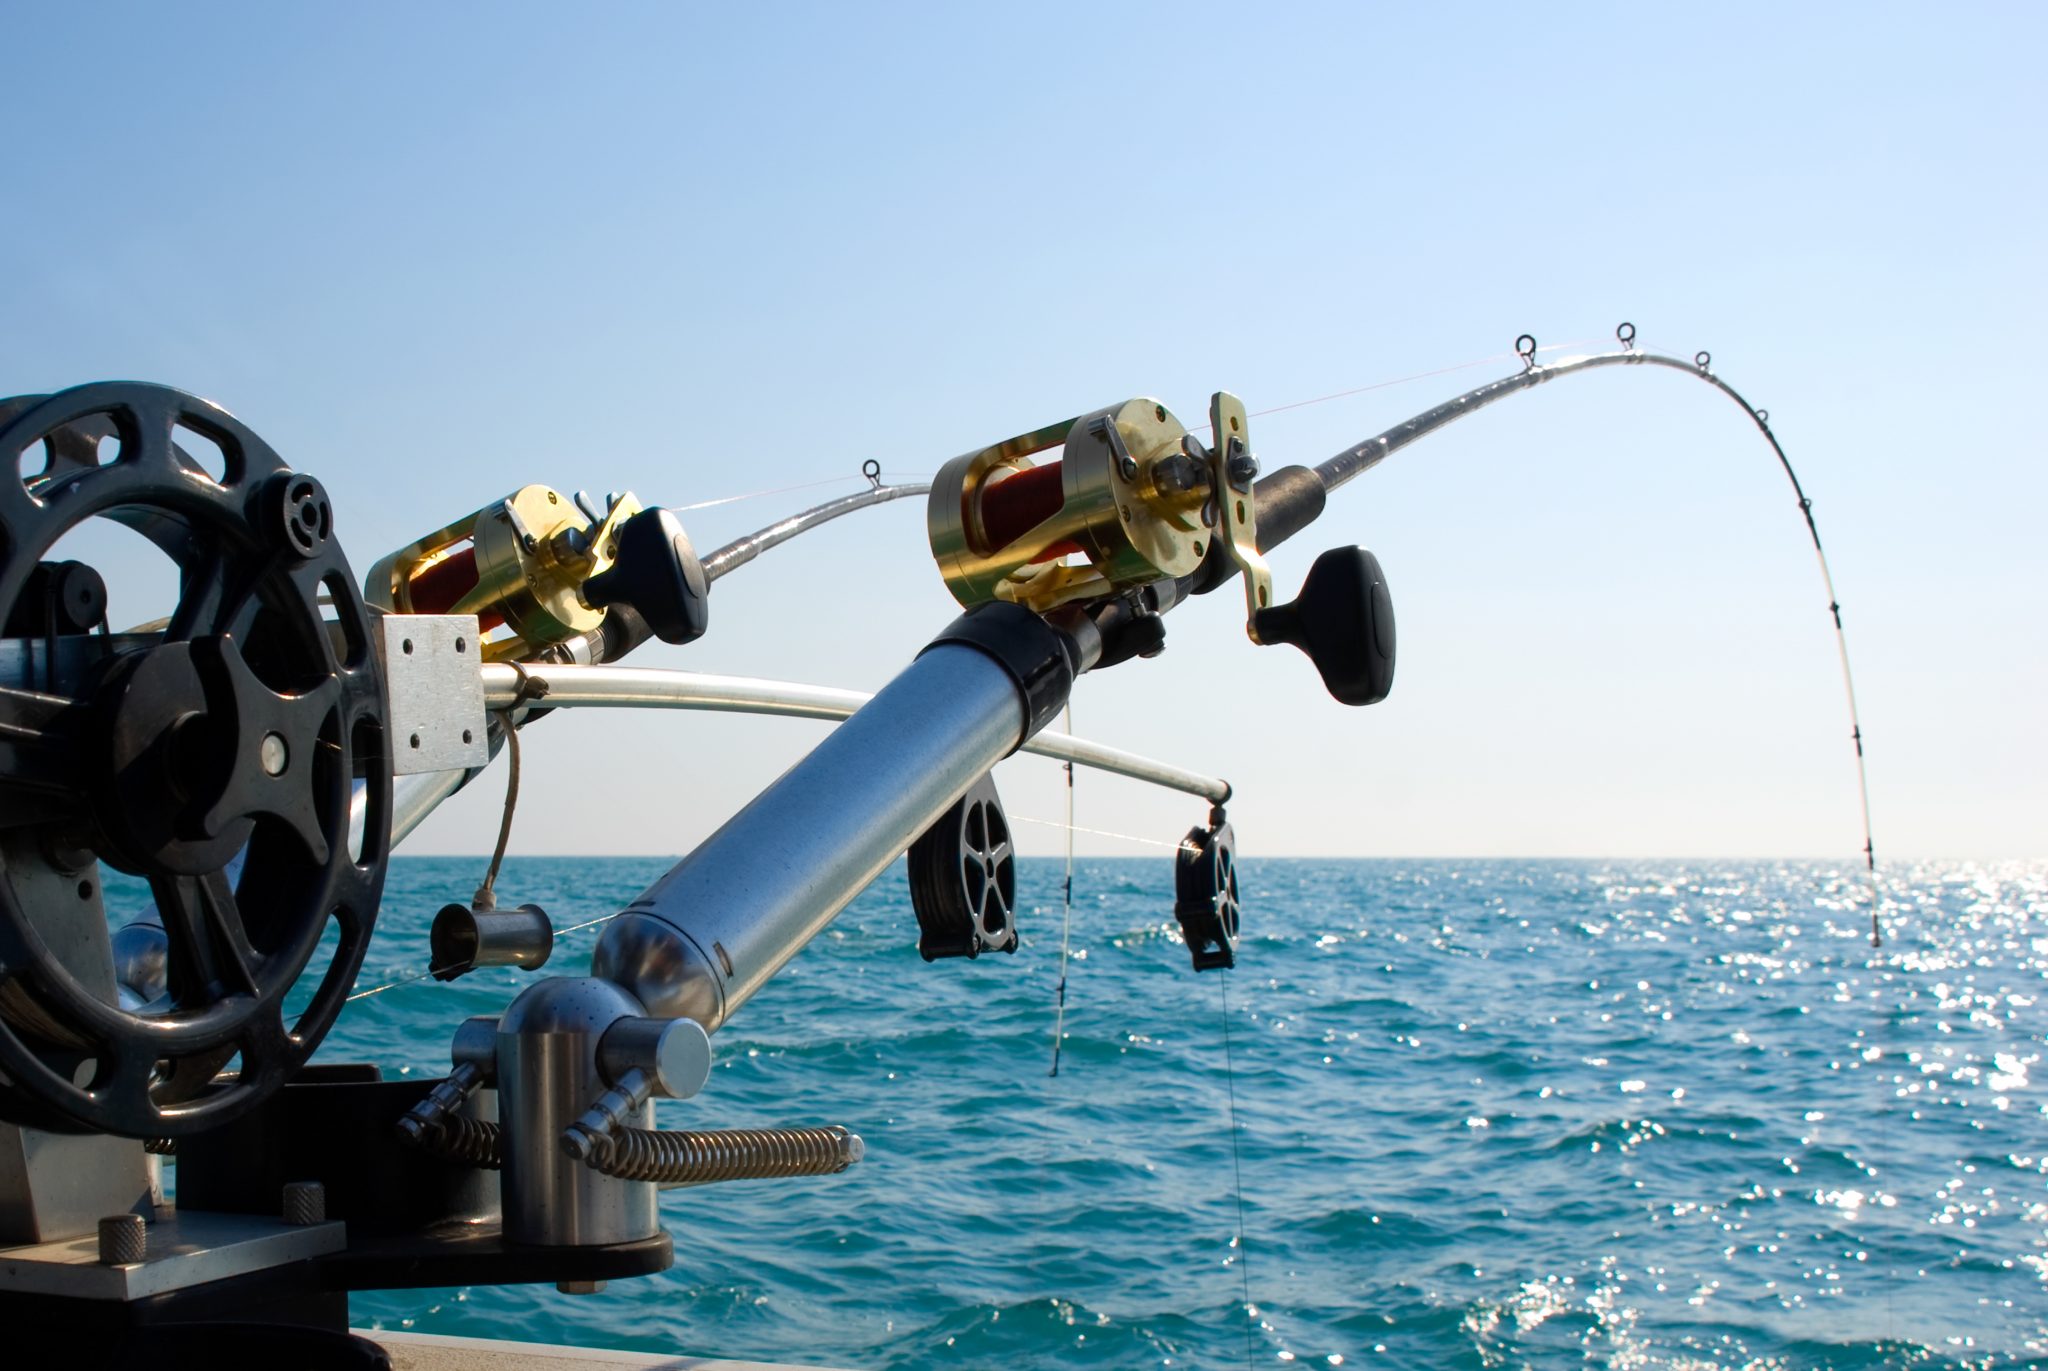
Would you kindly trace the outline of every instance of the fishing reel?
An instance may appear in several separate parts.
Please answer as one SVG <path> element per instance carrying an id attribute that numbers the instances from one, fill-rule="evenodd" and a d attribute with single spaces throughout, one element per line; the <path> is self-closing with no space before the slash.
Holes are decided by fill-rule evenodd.
<path id="1" fill-rule="evenodd" d="M 628 609 L 655 636 L 675 645 L 701 637 L 708 625 L 708 581 L 681 522 L 671 510 L 643 507 L 632 493 L 612 494 L 602 506 L 580 491 L 572 499 L 544 485 L 526 486 L 396 551 L 374 565 L 367 580 L 369 601 L 378 608 L 396 614 L 476 615 L 485 634 L 485 661 L 532 661 L 550 650 L 574 655 L 573 644 L 598 642 L 613 609 Z"/>
<path id="2" fill-rule="evenodd" d="M 1257 644 L 1293 643 L 1310 657 L 1333 697 L 1350 706 L 1377 703 L 1391 690 L 1394 656 L 1392 605 L 1378 561 L 1362 548 L 1335 548 L 1318 559 L 1295 602 L 1277 606 L 1259 538 L 1260 466 L 1250 447 L 1248 417 L 1238 397 L 1218 391 L 1210 405 L 1211 446 L 1201 443 L 1157 400 L 1137 398 L 993 444 L 947 462 L 933 479 L 927 510 L 928 541 L 948 588 L 964 607 L 1005 599 L 1043 614 L 1073 604 L 1089 609 L 1105 640 L 1101 665 L 1156 653 L 1164 646 L 1160 612 L 1186 594 L 1206 592 L 1237 576 L 1243 583 L 1248 637 Z M 1282 537 L 1320 513 L 1324 487 L 1313 472 L 1291 467 L 1269 478 L 1282 505 Z M 1031 458 L 1057 447 L 1061 457 L 1038 465 Z"/>
<path id="3" fill-rule="evenodd" d="M 929 542 L 949 589 L 964 607 L 1002 598 L 1043 613 L 1067 603 L 1100 599 L 1194 572 L 1219 537 L 1242 561 L 1255 608 L 1267 604 L 1271 584 L 1256 550 L 1251 483 L 1258 469 L 1245 444 L 1243 407 L 1234 397 L 1219 392 L 1211 406 L 1223 443 L 1211 452 L 1158 401 L 1139 397 L 996 443 L 947 462 L 933 479 L 927 517 Z M 1060 459 L 1038 466 L 1029 459 L 1056 446 L 1063 449 Z"/>
<path id="4" fill-rule="evenodd" d="M 0 1117 L 39 1128 L 161 1138 L 200 1131 L 253 1107 L 298 1071 L 333 1023 L 364 957 L 377 913 L 387 858 L 392 769 L 371 619 L 337 541 L 326 493 L 223 409 L 166 387 L 111 382 L 0 403 L 0 780 Z M 139 533 L 178 566 L 178 601 L 165 620 L 112 633 L 99 570 L 51 556 L 62 539 L 99 519 Z M 145 1002 L 118 989 L 99 884 L 99 862 L 145 879 L 156 902 L 158 928 L 141 928 L 162 962 Z M 192 454 L 212 446 L 221 459 L 215 472 Z"/>

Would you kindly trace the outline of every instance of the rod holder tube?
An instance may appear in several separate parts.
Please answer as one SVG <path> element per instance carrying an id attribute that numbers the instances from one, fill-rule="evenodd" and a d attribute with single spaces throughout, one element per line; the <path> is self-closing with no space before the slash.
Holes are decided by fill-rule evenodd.
<path id="1" fill-rule="evenodd" d="M 656 1017 L 690 1017 L 714 1032 L 978 778 L 1028 737 L 1026 687 L 1008 664 L 980 645 L 943 640 L 931 647 L 770 788 L 757 797 L 607 925 L 593 956 L 592 974 L 620 985 Z M 1064 655 L 1072 650 L 1065 636 L 1019 609 L 1032 622 L 1020 625 L 1020 636 L 1041 635 L 1045 653 Z"/>

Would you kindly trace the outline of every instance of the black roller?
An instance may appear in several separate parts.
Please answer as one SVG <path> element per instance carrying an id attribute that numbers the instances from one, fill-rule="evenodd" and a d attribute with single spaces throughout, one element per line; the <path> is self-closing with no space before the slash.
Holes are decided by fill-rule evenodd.
<path id="1" fill-rule="evenodd" d="M 1010 828 L 991 776 L 985 774 L 910 847 L 908 855 L 911 898 L 921 929 L 919 952 L 928 961 L 946 957 L 977 957 L 984 951 L 1014 952 L 1018 946 L 1015 925 L 1015 860 Z"/>
<path id="2" fill-rule="evenodd" d="M 1191 828 L 1176 855 L 1175 882 L 1176 893 L 1175 916 L 1181 926 L 1196 972 L 1234 966 L 1240 911 L 1232 825 L 1220 820 L 1210 826 Z"/>

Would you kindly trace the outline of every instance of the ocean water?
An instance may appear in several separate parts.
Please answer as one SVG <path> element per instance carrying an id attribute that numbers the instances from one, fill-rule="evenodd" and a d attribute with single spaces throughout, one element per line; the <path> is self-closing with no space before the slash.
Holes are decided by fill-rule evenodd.
<path id="1" fill-rule="evenodd" d="M 1082 860 L 1077 873 L 1063 1069 L 1050 1077 L 1062 872 L 1057 860 L 1021 863 L 1022 950 L 1017 955 L 923 964 L 901 867 L 883 877 L 717 1037 L 713 1082 L 698 1099 L 658 1106 L 669 1127 L 843 1122 L 867 1140 L 867 1160 L 839 1177 L 668 1191 L 661 1205 L 678 1257 L 669 1273 L 574 1297 L 543 1287 L 386 1292 L 355 1297 L 354 1321 L 372 1327 L 859 1367 L 1232 1367 L 1985 1368 L 2048 1363 L 2048 864 L 1900 866 L 1886 873 L 1892 941 L 1873 954 L 1857 871 L 1828 863 L 1246 860 L 1246 935 L 1236 972 L 1195 976 L 1174 928 L 1167 859 Z M 441 1074 L 449 1031 L 466 1015 L 499 1011 L 526 976 L 488 971 L 449 986 L 415 982 L 351 1005 L 321 1056 Z M 562 927 L 613 912 L 668 865 L 661 859 L 512 860 L 501 894 L 544 904 Z M 477 861 L 398 858 L 364 987 L 421 968 L 432 910 L 474 886 Z M 581 973 L 594 930 L 565 937 L 550 971 Z"/>

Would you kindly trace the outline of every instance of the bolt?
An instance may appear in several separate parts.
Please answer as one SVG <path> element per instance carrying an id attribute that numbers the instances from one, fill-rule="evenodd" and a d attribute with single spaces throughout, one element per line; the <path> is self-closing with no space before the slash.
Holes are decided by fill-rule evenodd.
<path id="1" fill-rule="evenodd" d="M 146 1259 L 147 1227 L 144 1217 L 132 1212 L 100 1218 L 98 1225 L 98 1262 L 110 1266 L 137 1264 Z"/>
<path id="2" fill-rule="evenodd" d="M 1126 455 L 1119 459 L 1119 471 L 1125 481 L 1134 481 L 1138 473 L 1138 467 L 1134 458 Z"/>
<path id="3" fill-rule="evenodd" d="M 1241 489 L 1248 486 L 1259 473 L 1260 467 L 1256 458 L 1233 442 L 1232 451 L 1226 465 L 1226 473 L 1231 483 Z"/>
<path id="4" fill-rule="evenodd" d="M 267 775 L 274 777 L 283 775 L 289 764 L 289 750 L 285 739 L 279 733 L 269 732 L 264 735 L 259 746 L 259 755 L 262 768 Z"/>
<path id="5" fill-rule="evenodd" d="M 285 1223 L 294 1226 L 308 1226 L 326 1222 L 326 1214 L 324 1185 L 317 1181 L 295 1181 L 284 1184 L 282 1195 L 282 1216 Z"/>

